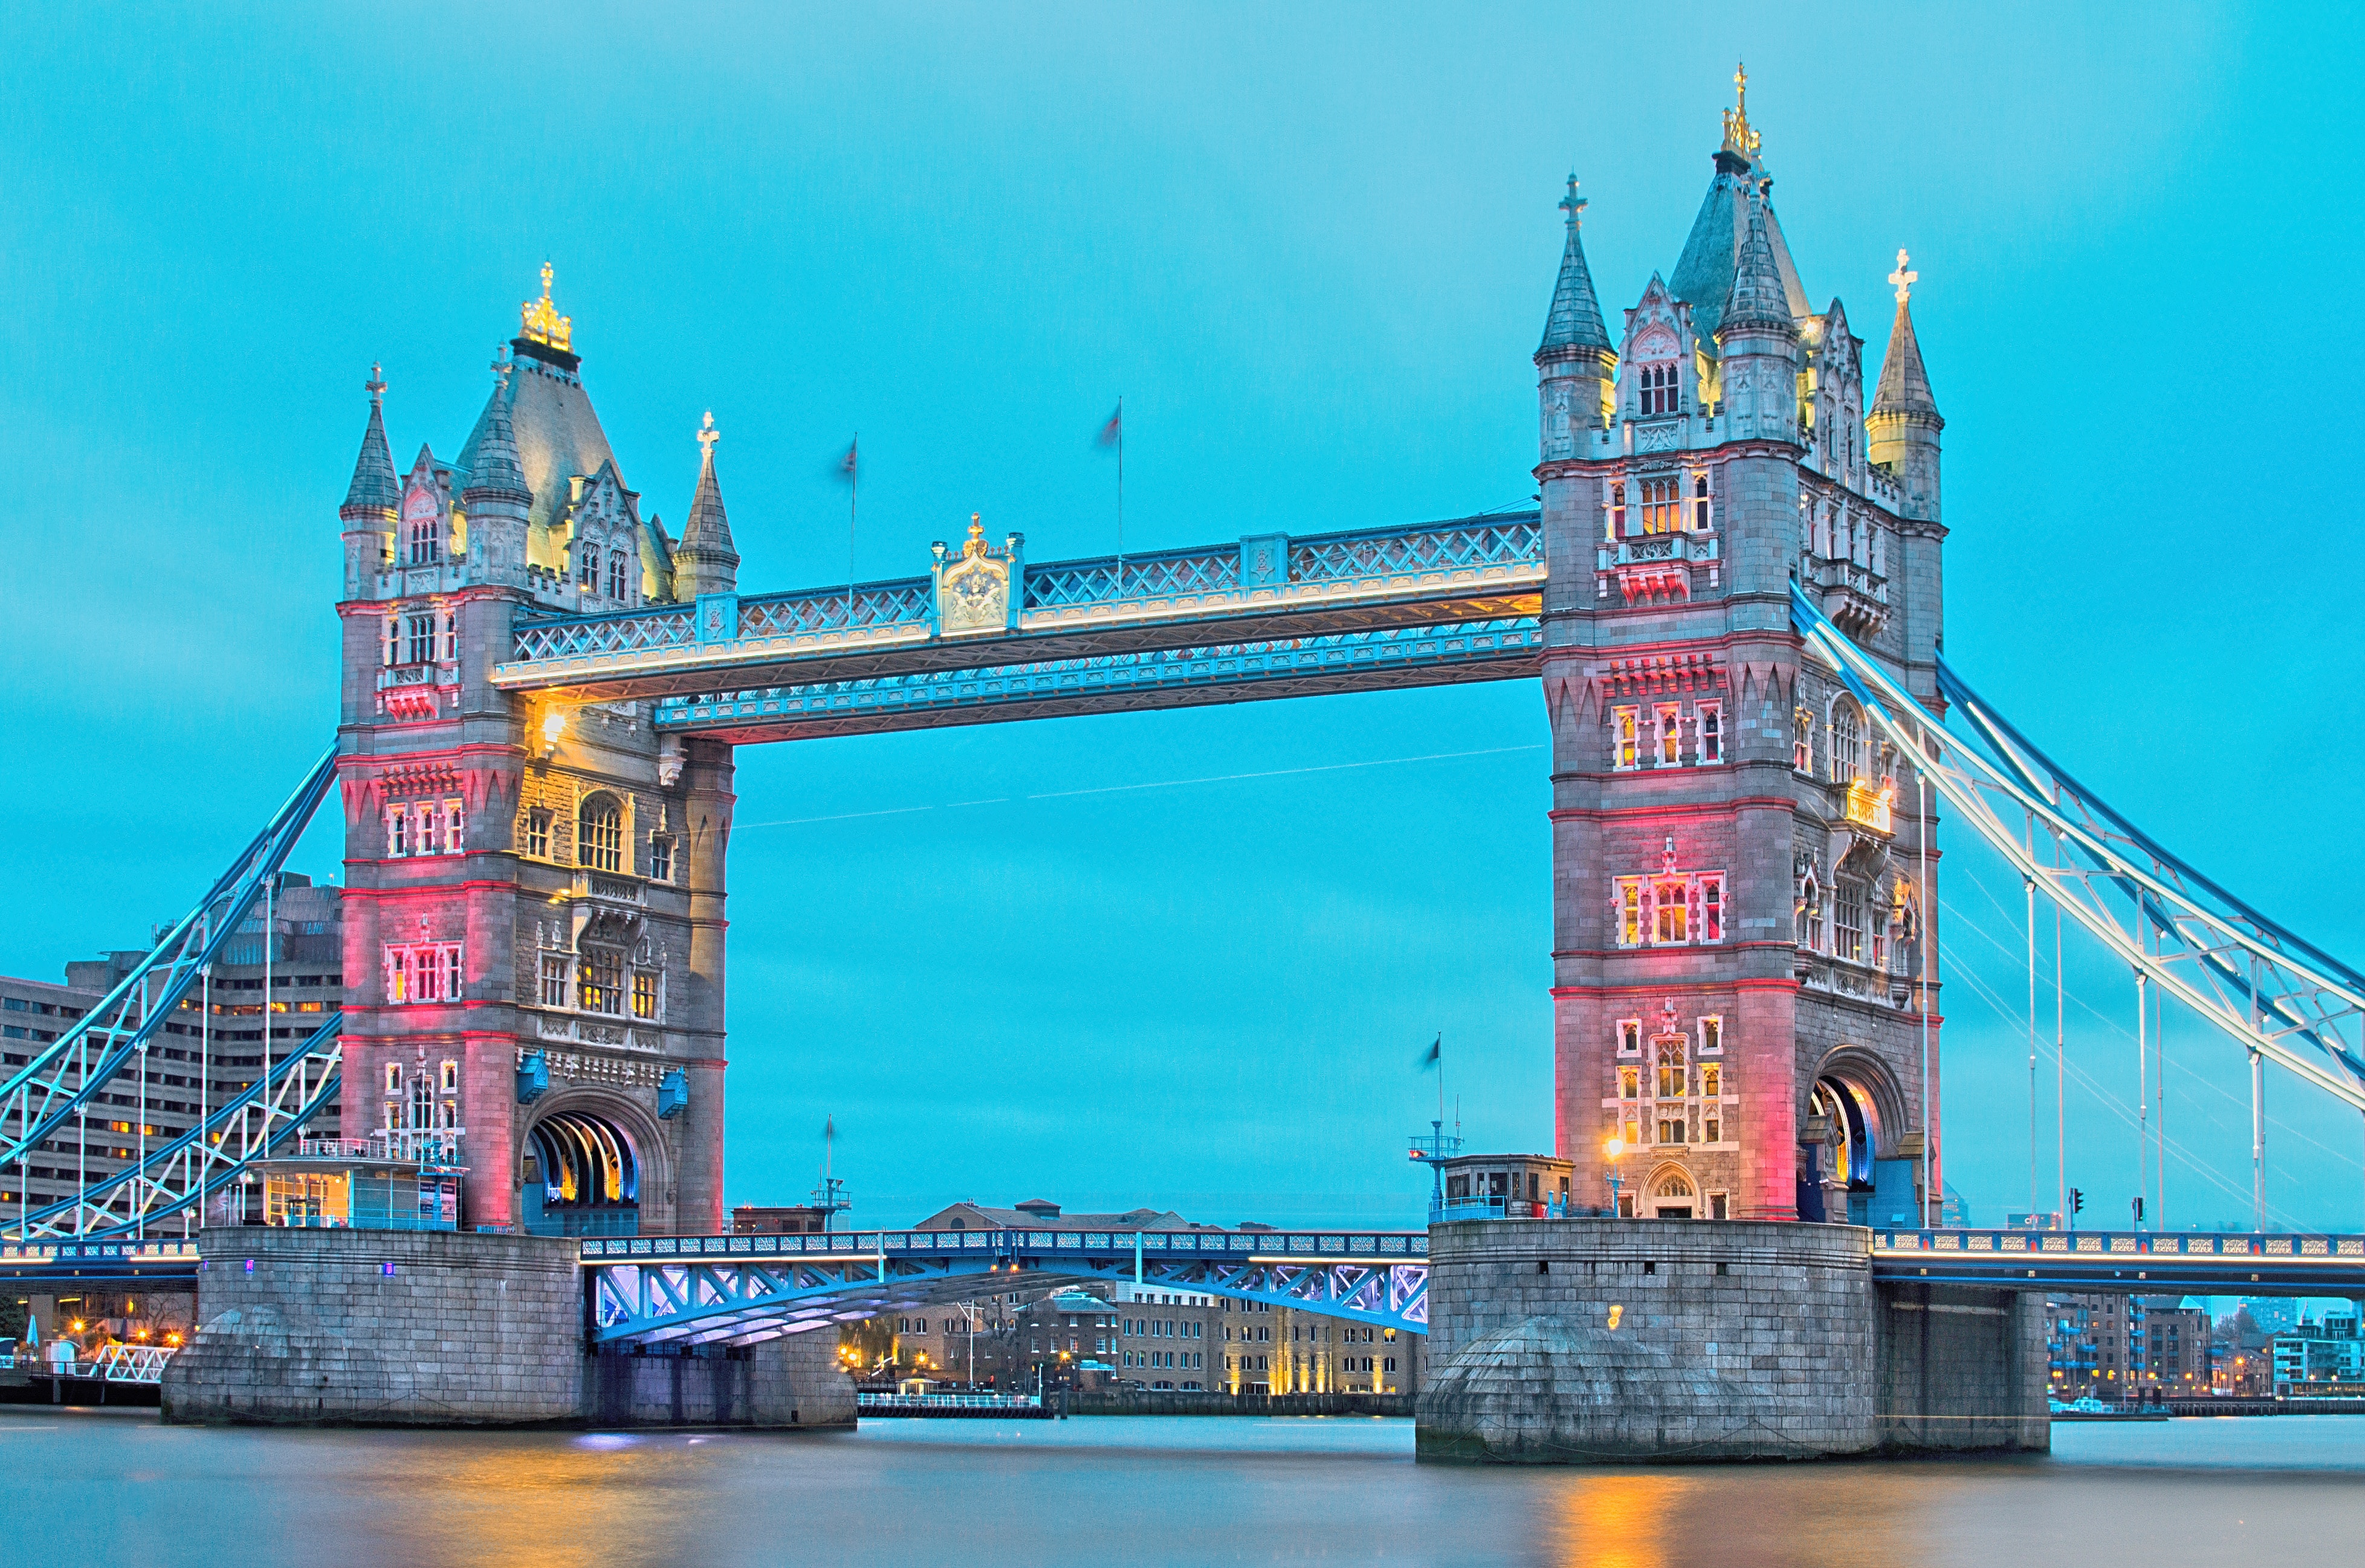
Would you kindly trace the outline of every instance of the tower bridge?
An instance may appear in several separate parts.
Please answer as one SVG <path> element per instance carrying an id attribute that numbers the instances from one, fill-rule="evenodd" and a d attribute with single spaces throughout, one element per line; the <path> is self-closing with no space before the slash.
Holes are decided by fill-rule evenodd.
<path id="1" fill-rule="evenodd" d="M 759 1339 L 953 1287 L 982 1268 L 1084 1278 L 1131 1266 L 1418 1329 L 1435 1314 L 1466 1350 L 1568 1251 L 1570 1231 L 1442 1229 L 1453 1256 L 1366 1251 L 1221 1262 L 1150 1244 L 963 1240 L 877 1232 L 871 1258 L 743 1249 L 723 1231 L 727 871 L 736 746 L 903 729 L 1507 678 L 1534 682 L 1551 730 L 1555 1143 L 1580 1195 L 1617 1192 L 1599 1256 L 1657 1279 L 1656 1219 L 1733 1221 L 1742 1263 L 1682 1240 L 1684 1267 L 1776 1268 L 1793 1245 L 1889 1289 L 2157 1288 L 2111 1280 L 2188 1279 L 2313 1289 L 2350 1278 L 2357 1238 L 2141 1237 L 1950 1237 L 1937 1224 L 1944 1173 L 1935 832 L 1942 820 L 1977 835 L 2139 978 L 2202 1016 L 2250 1061 L 2262 1215 L 2261 1065 L 2365 1108 L 2365 978 L 2228 893 L 2068 775 L 1942 659 L 1941 419 L 1915 333 L 1904 252 L 1877 383 L 1840 299 L 1814 305 L 1784 240 L 1756 133 L 1736 106 L 1679 258 L 1646 282 L 1612 335 L 1586 256 L 1576 180 L 1540 348 L 1537 509 L 1296 536 L 1214 528 L 1194 546 L 1042 564 L 976 517 L 902 578 L 744 593 L 710 416 L 678 539 L 623 480 L 545 269 L 475 425 L 449 459 L 426 445 L 398 469 L 377 374 L 343 504 L 340 717 L 334 748 L 218 882 L 100 1006 L 0 1082 L 0 1169 L 16 1178 L 0 1271 L 173 1266 L 207 1204 L 321 1125 L 461 1154 L 460 1226 L 578 1239 L 594 1340 Z M 233 1101 L 151 1143 L 143 1100 L 138 1150 L 63 1179 L 28 1159 L 146 1072 L 146 1047 L 273 880 L 312 810 L 334 793 L 344 823 L 343 1007 L 297 1049 L 275 1053 Z M 1852 1255 L 1796 1222 L 1856 1223 L 1871 1238 Z"/>

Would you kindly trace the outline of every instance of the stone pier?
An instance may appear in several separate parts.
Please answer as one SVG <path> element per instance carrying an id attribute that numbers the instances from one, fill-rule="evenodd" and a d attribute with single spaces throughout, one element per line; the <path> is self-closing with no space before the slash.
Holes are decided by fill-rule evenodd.
<path id="1" fill-rule="evenodd" d="M 588 1355 L 577 1244 L 570 1239 L 504 1235 L 234 1227 L 204 1232 L 195 1334 L 166 1368 L 162 1406 L 166 1422 L 405 1426 L 712 1426 L 828 1428 L 853 1424 L 856 1400 L 825 1332 L 724 1352 L 689 1356 Z"/>
<path id="2" fill-rule="evenodd" d="M 1423 1458 L 1530 1462 L 1676 1462 L 2049 1447 L 2042 1300 L 2010 1292 L 1876 1285 L 1866 1229 L 1786 1222 L 1599 1220 L 1462 1222 L 1432 1227 L 1430 1245 L 1430 1382 L 1418 1400 L 1418 1450 Z"/>

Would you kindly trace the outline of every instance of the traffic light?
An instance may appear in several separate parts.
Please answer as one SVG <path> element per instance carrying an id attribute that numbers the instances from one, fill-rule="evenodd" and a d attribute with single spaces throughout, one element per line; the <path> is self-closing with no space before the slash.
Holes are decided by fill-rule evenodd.
<path id="1" fill-rule="evenodd" d="M 2070 1193 L 2071 1204 L 2070 1228 L 2075 1229 L 2075 1215 L 2084 1208 L 2084 1194 L 2080 1189 L 2071 1189 Z"/>

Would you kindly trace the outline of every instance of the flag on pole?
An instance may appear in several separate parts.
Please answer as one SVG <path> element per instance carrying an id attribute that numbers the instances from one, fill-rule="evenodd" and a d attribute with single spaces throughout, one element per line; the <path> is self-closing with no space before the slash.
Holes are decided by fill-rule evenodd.
<path id="1" fill-rule="evenodd" d="M 1441 1065 L 1441 1031 L 1429 1047 L 1420 1055 L 1418 1064 L 1422 1070 Z"/>
<path id="2" fill-rule="evenodd" d="M 1120 399 L 1115 410 L 1101 429 L 1096 439 L 1096 444 L 1103 447 L 1116 446 L 1122 441 L 1122 403 Z"/>
<path id="3" fill-rule="evenodd" d="M 850 483 L 855 481 L 857 475 L 857 439 L 852 442 L 839 465 L 837 471 L 841 476 Z"/>

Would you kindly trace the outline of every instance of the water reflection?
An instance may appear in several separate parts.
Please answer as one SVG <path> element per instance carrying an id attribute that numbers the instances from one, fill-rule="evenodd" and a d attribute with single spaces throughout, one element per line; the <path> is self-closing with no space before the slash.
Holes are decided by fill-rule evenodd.
<path id="1" fill-rule="evenodd" d="M 37 1544 L 40 1562 L 116 1561 L 144 1568 L 234 1561 L 243 1568 L 426 1568 L 499 1562 L 556 1568 L 695 1562 L 704 1568 L 761 1563 L 1056 1565 L 1329 1562 L 1393 1564 L 1534 1564 L 1541 1568 L 1680 1568 L 1759 1564 L 2077 1562 L 2080 1568 L 2308 1555 L 2352 1535 L 2365 1459 L 2365 1423 L 2336 1417 L 2060 1428 L 2051 1460 L 1776 1464 L 1655 1471 L 1416 1465 L 1406 1422 L 1085 1418 L 1058 1423 L 882 1422 L 839 1436 L 193 1430 L 159 1428 L 151 1417 L 0 1413 L 0 1460 L 11 1480 L 0 1540 Z"/>

